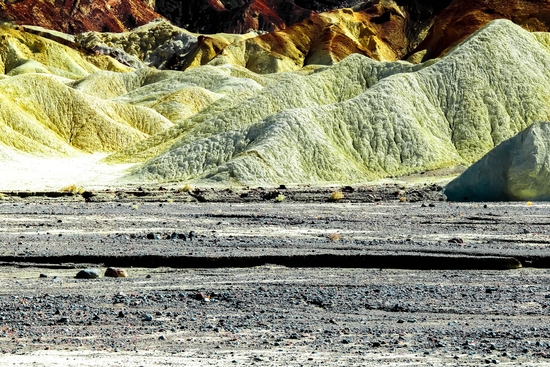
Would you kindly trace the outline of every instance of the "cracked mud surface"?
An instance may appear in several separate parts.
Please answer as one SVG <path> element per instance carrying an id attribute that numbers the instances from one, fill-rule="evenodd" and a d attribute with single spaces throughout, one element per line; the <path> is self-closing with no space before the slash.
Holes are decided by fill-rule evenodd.
<path id="1" fill-rule="evenodd" d="M 379 203 L 284 203 L 78 202 L 22 200 L 0 203 L 0 255 L 4 266 L 0 267 L 0 358 L 5 365 L 33 364 L 39 366 L 191 365 L 296 365 L 477 365 L 498 363 L 504 365 L 545 365 L 550 353 L 550 273 L 546 265 L 550 241 L 547 215 L 549 204 L 489 203 L 474 204 L 441 202 L 409 203 L 386 201 Z M 470 259 L 482 257 L 519 259 L 524 268 L 505 270 L 467 270 Z M 74 279 L 79 268 L 94 267 L 104 272 L 106 266 L 125 266 L 129 278 Z M 450 258 L 462 261 L 464 269 L 415 270 L 415 260 L 428 256 L 434 267 Z M 362 267 L 359 260 L 380 259 L 375 256 L 391 256 L 398 268 Z M 226 258 L 225 267 L 197 267 L 195 262 Z M 288 266 L 268 262 L 285 256 L 296 261 Z M 317 256 L 330 256 L 340 263 L 322 263 Z M 248 257 L 260 262 L 254 266 L 240 267 Z M 175 232 L 186 238 L 163 239 Z M 166 267 L 156 262 L 177 258 Z M 131 260 L 139 262 L 132 269 Z"/>

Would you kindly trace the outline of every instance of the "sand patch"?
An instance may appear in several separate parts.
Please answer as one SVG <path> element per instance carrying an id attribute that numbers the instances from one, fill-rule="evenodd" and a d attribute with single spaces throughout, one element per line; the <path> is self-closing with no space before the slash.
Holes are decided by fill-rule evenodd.
<path id="1" fill-rule="evenodd" d="M 86 189 L 95 189 L 113 186 L 122 178 L 125 172 L 135 164 L 119 164 L 113 165 L 100 162 L 107 154 L 93 154 L 67 158 L 40 158 L 21 155 L 14 155 L 0 163 L 0 190 L 4 191 L 21 190 L 35 191 L 58 190 L 69 185 L 81 186 Z"/>

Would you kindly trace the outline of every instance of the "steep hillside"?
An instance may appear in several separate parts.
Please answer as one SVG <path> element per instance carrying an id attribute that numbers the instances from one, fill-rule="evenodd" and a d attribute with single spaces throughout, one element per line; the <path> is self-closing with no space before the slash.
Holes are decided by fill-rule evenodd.
<path id="1" fill-rule="evenodd" d="M 252 51 L 245 62 L 226 52 L 213 58 L 208 65 L 195 65 L 185 71 L 163 70 L 146 67 L 147 63 L 166 69 L 169 52 L 186 49 L 192 61 L 201 37 L 164 22 L 154 22 L 127 33 L 89 34 L 75 37 L 32 28 L 32 34 L 19 27 L 0 27 L 0 98 L 3 107 L 0 113 L 0 157 L 6 159 L 22 153 L 27 157 L 62 155 L 71 157 L 96 152 L 111 152 L 108 163 L 138 164 L 126 179 L 139 182 L 191 181 L 212 184 L 275 185 L 283 183 L 321 184 L 363 182 L 380 178 L 474 163 L 497 145 L 519 133 L 534 122 L 550 119 L 550 33 L 531 33 L 505 19 L 491 22 L 441 58 L 417 65 L 403 61 L 380 62 L 358 53 L 331 58 L 323 66 L 306 60 L 322 53 L 309 49 L 308 55 L 256 73 Z M 316 15 L 320 19 L 338 19 L 330 29 L 360 43 L 354 32 L 367 34 L 366 24 L 377 27 L 370 17 L 364 23 L 356 22 L 359 12 L 339 10 Z M 245 35 L 216 35 L 217 39 L 228 43 L 227 50 L 267 36 Z M 281 40 L 301 23 L 270 35 Z M 395 52 L 386 37 L 378 46 Z M 275 57 L 277 49 L 265 47 L 265 55 Z M 316 43 L 303 42 L 306 48 Z"/>
<path id="2" fill-rule="evenodd" d="M 135 58 L 147 65 L 163 69 L 182 70 L 210 63 L 216 65 L 227 63 L 242 66 L 259 73 L 269 73 L 296 70 L 308 65 L 331 65 L 354 53 L 358 53 L 380 61 L 393 61 L 401 59 L 416 47 L 426 29 L 419 26 L 412 31 L 409 14 L 391 1 L 370 5 L 355 11 L 351 9 L 336 10 L 312 15 L 307 19 L 282 30 L 261 35 L 253 32 L 242 35 L 223 34 L 207 35 L 194 34 L 165 22 L 154 22 L 124 33 L 105 33 L 93 32 L 80 35 L 75 39 L 81 46 L 89 50 L 114 55 L 119 61 L 136 66 L 128 59 Z M 430 23 L 425 19 L 423 24 L 427 27 Z"/>
<path id="3" fill-rule="evenodd" d="M 446 186 L 445 192 L 449 199 L 455 201 L 500 201 L 523 200 L 550 200 L 550 188 L 548 184 L 550 177 L 550 122 L 539 122 L 530 126 L 522 132 L 497 146 L 481 159 L 469 168 L 461 175 Z"/>
<path id="4" fill-rule="evenodd" d="M 157 0 L 155 7 L 159 13 L 163 14 L 174 24 L 194 32 L 210 34 L 217 33 L 247 33 L 250 29 L 266 31 L 273 31 L 283 29 L 287 26 L 307 18 L 312 14 L 313 10 L 320 10 L 319 6 L 313 2 L 297 2 L 285 0 L 249 0 L 191 1 Z M 336 7 L 345 7 L 348 2 L 340 2 L 343 4 L 332 4 Z"/>

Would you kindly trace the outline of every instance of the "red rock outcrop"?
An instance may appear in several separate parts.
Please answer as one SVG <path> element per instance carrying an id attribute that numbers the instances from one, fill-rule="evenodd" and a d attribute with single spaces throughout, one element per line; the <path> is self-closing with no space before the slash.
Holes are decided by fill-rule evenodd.
<path id="1" fill-rule="evenodd" d="M 0 1 L 0 20 L 13 22 L 20 24 L 40 26 L 49 29 L 71 34 L 81 33 L 87 31 L 99 31 L 122 32 L 147 23 L 161 16 L 153 10 L 149 4 L 143 0 L 25 0 Z"/>
<path id="2" fill-rule="evenodd" d="M 216 62 L 227 62 L 243 66 L 260 73 L 290 70 L 312 64 L 329 65 L 355 53 L 359 53 L 380 61 L 393 61 L 401 59 L 417 46 L 432 24 L 438 9 L 427 7 L 425 3 L 423 12 L 410 4 L 406 6 L 400 6 L 394 1 L 364 3 L 351 9 L 342 9 L 319 13 L 313 13 L 306 19 L 284 29 L 234 43 L 216 36 L 200 36 L 196 51 L 182 63 L 178 59 L 167 63 L 177 69 L 184 69 L 188 67 L 201 65 L 217 58 Z"/>
<path id="3" fill-rule="evenodd" d="M 508 1 L 494 0 L 473 1 L 463 0 L 455 0 L 438 15 L 426 39 L 418 46 L 416 51 L 426 50 L 425 59 L 429 59 L 441 56 L 479 29 L 491 21 L 498 19 L 508 19 L 530 31 L 550 31 L 550 0 L 512 0 Z"/>

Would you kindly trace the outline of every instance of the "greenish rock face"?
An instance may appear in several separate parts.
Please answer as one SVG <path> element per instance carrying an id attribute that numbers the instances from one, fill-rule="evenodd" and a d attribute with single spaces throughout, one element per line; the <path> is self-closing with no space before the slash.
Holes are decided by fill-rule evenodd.
<path id="1" fill-rule="evenodd" d="M 326 184 L 331 183 L 357 183 L 383 177 L 474 163 L 497 145 L 515 135 L 536 121 L 550 120 L 550 50 L 545 36 L 528 32 L 508 21 L 495 21 L 472 36 L 443 58 L 426 64 L 414 65 L 404 62 L 380 63 L 355 54 L 335 65 L 301 73 L 285 73 L 261 76 L 237 67 L 226 66 L 209 66 L 195 69 L 183 74 L 196 79 L 195 85 L 223 96 L 207 107 L 164 132 L 143 141 L 111 157 L 111 161 L 144 161 L 131 175 L 132 179 L 158 181 L 192 181 L 210 184 L 276 185 L 282 183 Z M 208 86 L 206 74 L 218 75 L 226 72 L 227 91 L 221 85 Z"/>
<path id="2" fill-rule="evenodd" d="M 519 134 L 499 145 L 473 165 L 460 176 L 446 186 L 445 193 L 450 200 L 457 201 L 469 200 L 474 201 L 542 200 L 550 200 L 550 158 L 549 154 L 550 148 L 550 122 L 539 122 L 530 126 Z"/>

